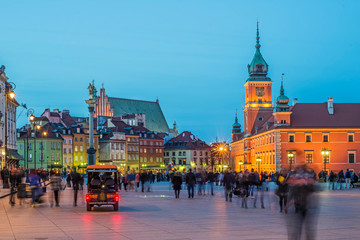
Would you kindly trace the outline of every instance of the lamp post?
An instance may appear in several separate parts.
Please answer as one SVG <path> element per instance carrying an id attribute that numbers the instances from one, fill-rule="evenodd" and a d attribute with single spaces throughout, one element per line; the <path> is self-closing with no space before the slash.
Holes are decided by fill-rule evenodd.
<path id="1" fill-rule="evenodd" d="M 44 131 L 41 136 L 41 153 L 40 157 L 41 165 L 41 170 L 43 167 L 43 160 L 44 162 L 43 150 L 44 146 L 43 137 L 46 137 L 47 136 L 47 132 L 45 131 Z"/>
<path id="2" fill-rule="evenodd" d="M 36 136 L 37 130 L 40 130 L 41 128 L 41 126 L 39 125 L 35 125 L 35 123 L 33 123 L 34 133 L 34 167 L 36 170 Z M 35 116 L 31 115 L 33 116 L 30 116 L 30 120 L 33 122 L 35 120 Z"/>
<path id="3" fill-rule="evenodd" d="M 287 153 L 290 165 L 290 172 L 292 169 L 292 165 L 294 156 L 293 152 L 288 152 L 288 155 Z"/>
<path id="4" fill-rule="evenodd" d="M 2 163 L 2 167 L 3 167 L 8 164 L 8 152 L 7 148 L 8 138 L 8 128 L 7 130 L 8 122 L 7 120 L 8 116 L 8 98 L 10 99 L 14 99 L 16 95 L 14 91 L 13 91 L 16 87 L 16 85 L 14 83 L 10 82 L 6 82 L 5 91 L 5 115 L 4 113 L 5 121 L 4 120 L 5 126 L 4 128 L 5 132 L 5 139 L 4 147 L 5 149 L 4 160 Z"/>
<path id="5" fill-rule="evenodd" d="M 325 149 L 322 149 L 321 153 L 323 157 L 324 169 L 325 174 L 327 170 L 326 169 L 326 165 L 328 162 L 330 151 L 328 149 L 324 148 Z"/>
<path id="6" fill-rule="evenodd" d="M 261 159 L 259 156 L 257 159 L 256 157 L 257 164 L 258 162 L 258 172 L 260 172 L 260 165 Z"/>
<path id="7" fill-rule="evenodd" d="M 34 118 L 33 113 L 34 115 L 34 109 L 30 108 L 28 109 L 27 110 L 27 114 L 26 112 L 27 117 L 26 132 L 27 130 L 26 139 L 26 171 L 27 169 L 26 173 L 28 173 L 28 166 L 29 168 L 28 164 L 29 148 L 29 135 L 30 133 L 31 134 L 31 127 L 30 129 L 29 127 L 29 119 L 31 122 Z M 30 132 L 29 134 L 29 128 L 30 130 Z"/>

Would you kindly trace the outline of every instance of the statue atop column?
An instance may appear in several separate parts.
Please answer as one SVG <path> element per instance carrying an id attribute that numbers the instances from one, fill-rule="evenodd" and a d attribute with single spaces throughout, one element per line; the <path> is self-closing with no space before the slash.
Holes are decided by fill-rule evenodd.
<path id="1" fill-rule="evenodd" d="M 89 100 L 96 100 L 97 98 L 97 91 L 94 83 L 94 79 L 91 84 L 90 82 L 88 87 L 89 93 Z"/>

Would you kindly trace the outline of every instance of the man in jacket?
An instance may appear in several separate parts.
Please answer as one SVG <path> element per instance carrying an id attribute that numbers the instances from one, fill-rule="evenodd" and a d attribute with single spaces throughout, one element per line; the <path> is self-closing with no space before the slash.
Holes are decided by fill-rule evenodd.
<path id="1" fill-rule="evenodd" d="M 350 189 L 351 185 L 350 186 L 351 182 L 352 175 L 351 173 L 348 168 L 347 171 L 345 173 L 345 180 L 346 184 L 345 185 L 345 190 L 346 188 Z"/>
<path id="2" fill-rule="evenodd" d="M 189 169 L 188 174 L 187 172 L 185 180 L 187 185 L 188 191 L 188 198 L 194 198 L 194 187 L 196 183 L 196 178 L 193 172 L 192 173 L 192 169 Z"/>
<path id="3" fill-rule="evenodd" d="M 72 175 L 72 181 L 74 193 L 74 205 L 76 208 L 77 204 L 77 197 L 80 183 L 81 179 L 81 175 L 77 172 L 76 173 L 76 169 L 74 169 Z"/>
<path id="4" fill-rule="evenodd" d="M 211 193 L 211 195 L 214 195 L 214 182 L 216 182 L 216 178 L 217 179 L 215 174 L 214 174 L 212 170 L 211 170 L 208 175 L 207 179 L 208 179 L 209 186 Z"/>
<path id="5" fill-rule="evenodd" d="M 225 200 L 228 201 L 232 202 L 232 188 L 235 182 L 235 178 L 233 174 L 230 172 L 226 170 L 224 176 L 223 182 L 225 191 Z"/>

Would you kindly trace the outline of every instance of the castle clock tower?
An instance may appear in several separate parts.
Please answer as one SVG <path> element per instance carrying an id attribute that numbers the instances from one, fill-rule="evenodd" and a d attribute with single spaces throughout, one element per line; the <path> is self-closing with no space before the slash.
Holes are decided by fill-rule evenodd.
<path id="1" fill-rule="evenodd" d="M 249 77 L 244 85 L 246 90 L 245 102 L 244 111 L 244 127 L 245 135 L 249 136 L 255 133 L 257 127 L 262 125 L 266 119 L 267 119 L 272 115 L 273 109 L 271 94 L 271 87 L 272 83 L 271 79 L 267 77 L 268 69 L 268 65 L 262 56 L 260 52 L 260 47 L 261 47 L 259 39 L 260 39 L 259 34 L 258 21 L 257 24 L 257 33 L 255 49 L 256 48 L 255 54 L 252 61 L 248 66 Z"/>

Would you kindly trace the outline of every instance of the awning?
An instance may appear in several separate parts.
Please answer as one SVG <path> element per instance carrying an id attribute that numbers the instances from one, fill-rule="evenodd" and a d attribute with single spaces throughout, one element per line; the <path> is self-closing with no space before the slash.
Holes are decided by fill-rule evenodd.
<path id="1" fill-rule="evenodd" d="M 63 165 L 59 164 L 52 164 L 47 167 L 51 168 L 63 168 Z"/>
<path id="2" fill-rule="evenodd" d="M 8 159 L 11 160 L 9 159 L 14 160 L 24 160 L 24 158 L 15 150 L 8 150 Z"/>

